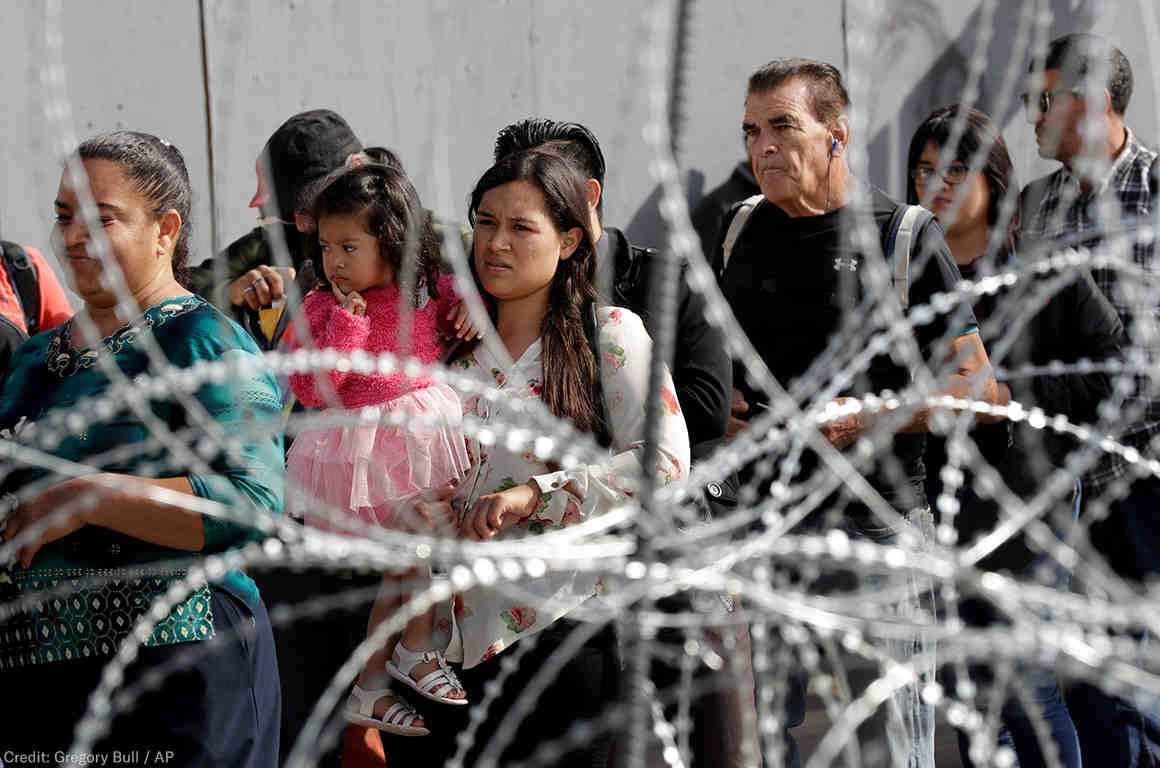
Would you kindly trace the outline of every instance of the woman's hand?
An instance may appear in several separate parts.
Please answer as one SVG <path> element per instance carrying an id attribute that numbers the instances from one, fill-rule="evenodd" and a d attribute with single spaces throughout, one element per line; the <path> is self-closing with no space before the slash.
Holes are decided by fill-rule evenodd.
<path id="1" fill-rule="evenodd" d="M 461 301 L 448 312 L 446 319 L 449 328 L 448 335 L 452 335 L 461 340 L 470 340 L 482 338 L 483 332 L 474 324 L 466 303 Z"/>
<path id="2" fill-rule="evenodd" d="M 349 293 L 343 293 L 336 285 L 332 284 L 332 290 L 343 309 L 356 316 L 365 316 L 366 312 L 366 303 L 363 297 L 356 290 Z"/>
<path id="3" fill-rule="evenodd" d="M 749 406 L 742 392 L 735 388 L 732 391 L 731 404 L 730 408 L 731 412 L 727 422 L 726 433 L 726 440 L 731 441 L 749 426 L 748 422 L 740 417 L 749 412 Z"/>
<path id="4" fill-rule="evenodd" d="M 103 494 L 111 491 L 88 476 L 70 479 L 53 485 L 34 498 L 20 505 L 7 520 L 2 536 L 5 542 L 10 542 L 23 531 L 68 505 L 72 507 L 67 516 L 56 521 L 32 541 L 25 544 L 18 550 L 17 558 L 23 567 L 28 568 L 36 554 L 46 545 L 70 534 L 92 522 L 92 512 L 96 509 L 98 500 L 92 494 Z"/>
<path id="5" fill-rule="evenodd" d="M 460 533 L 466 538 L 479 541 L 489 540 L 501 531 L 511 527 L 530 516 L 539 506 L 541 495 L 539 488 L 534 482 L 530 481 L 506 490 L 480 497 L 475 504 L 464 516 L 460 526 Z"/>

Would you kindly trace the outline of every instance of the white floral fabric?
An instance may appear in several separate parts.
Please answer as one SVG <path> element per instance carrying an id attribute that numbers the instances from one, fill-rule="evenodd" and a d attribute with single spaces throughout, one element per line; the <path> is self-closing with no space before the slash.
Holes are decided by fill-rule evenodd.
<path id="1" fill-rule="evenodd" d="M 501 534 L 504 539 L 532 536 L 584 521 L 631 500 L 641 475 L 652 341 L 638 316 L 625 308 L 605 307 L 598 311 L 603 405 L 612 443 L 607 462 L 555 472 L 530 451 L 517 455 L 498 445 L 483 448 L 476 440 L 468 440 L 473 467 L 458 488 L 453 504 L 461 513 L 483 496 L 533 480 L 542 492 L 539 508 L 526 520 Z M 554 572 L 537 579 L 527 579 L 505 590 L 497 587 L 478 587 L 456 596 L 453 610 L 456 630 L 447 656 L 469 668 L 489 659 L 522 638 L 536 634 L 603 589 L 595 574 Z M 544 374 L 541 359 L 541 343 L 538 339 L 507 369 L 482 345 L 454 364 L 517 400 L 540 399 Z M 657 464 L 652 469 L 664 484 L 680 481 L 687 476 L 690 459 L 689 437 L 669 372 L 659 394 L 664 404 L 658 438 Z M 484 402 L 475 397 L 464 397 L 464 412 L 488 422 L 505 422 L 504 405 Z"/>

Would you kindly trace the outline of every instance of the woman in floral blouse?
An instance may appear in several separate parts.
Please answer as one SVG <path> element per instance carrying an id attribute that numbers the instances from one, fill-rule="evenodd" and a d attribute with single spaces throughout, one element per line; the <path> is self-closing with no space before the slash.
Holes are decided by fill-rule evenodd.
<path id="1" fill-rule="evenodd" d="M 497 359 L 482 343 L 456 361 L 460 368 L 503 393 L 500 402 L 465 398 L 464 409 L 486 423 L 510 424 L 521 401 L 540 399 L 551 413 L 610 445 L 607 462 L 556 472 L 531 452 L 519 453 L 472 441 L 473 469 L 459 487 L 453 505 L 459 513 L 461 535 L 475 541 L 533 536 L 579 523 L 630 501 L 641 475 L 651 341 L 638 316 L 625 309 L 604 306 L 597 310 L 599 361 L 595 360 L 582 320 L 595 301 L 593 243 L 588 221 L 585 181 L 555 154 L 531 151 L 510 156 L 485 172 L 471 196 L 470 218 L 474 226 L 473 265 L 476 280 L 512 364 Z M 555 573 L 505 586 L 473 588 L 455 600 L 455 631 L 448 658 L 462 660 L 462 680 L 473 704 L 484 700 L 484 684 L 500 675 L 501 663 L 518 642 L 532 643 L 475 732 L 472 753 L 478 754 L 530 679 L 581 622 L 569 616 L 601 591 L 598 577 L 590 573 Z M 613 634 L 606 626 L 567 662 L 521 726 L 500 762 L 529 757 L 538 746 L 562 736 L 570 725 L 598 716 L 616 697 L 620 672 Z M 666 372 L 655 472 L 663 483 L 684 479 L 689 467 L 689 442 L 685 424 Z M 588 738 L 553 765 L 603 765 L 608 758 L 608 738 Z M 451 727 L 464 728 L 470 713 L 452 713 Z M 443 739 L 452 751 L 454 740 Z"/>

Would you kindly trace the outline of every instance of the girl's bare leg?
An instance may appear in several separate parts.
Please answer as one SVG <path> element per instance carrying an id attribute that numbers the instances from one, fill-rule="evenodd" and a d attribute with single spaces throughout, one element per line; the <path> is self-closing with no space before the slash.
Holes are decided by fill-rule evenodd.
<path id="1" fill-rule="evenodd" d="M 368 637 L 383 623 L 404 605 L 405 599 L 400 587 L 416 572 L 410 572 L 401 576 L 397 574 L 384 574 L 380 590 L 372 606 L 367 628 Z M 399 634 L 393 634 L 382 647 L 374 651 L 358 675 L 357 683 L 364 691 L 388 688 L 390 679 L 385 670 L 386 662 L 390 657 L 399 638 Z M 396 700 L 395 695 L 387 693 L 375 702 L 375 717 L 381 718 L 387 710 Z M 413 724 L 419 728 L 425 726 L 421 719 Z"/>

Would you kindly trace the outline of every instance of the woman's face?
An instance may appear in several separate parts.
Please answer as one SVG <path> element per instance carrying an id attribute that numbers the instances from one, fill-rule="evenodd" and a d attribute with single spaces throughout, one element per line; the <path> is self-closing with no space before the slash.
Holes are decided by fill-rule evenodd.
<path id="1" fill-rule="evenodd" d="M 130 292 L 134 294 L 157 279 L 162 272 L 171 269 L 171 256 L 181 228 L 180 216 L 172 210 L 159 217 L 146 197 L 139 193 L 116 162 L 105 160 L 85 160 L 83 164 L 101 228 L 110 250 L 109 254 L 119 267 Z M 91 233 L 82 219 L 79 199 L 67 169 L 62 175 L 55 204 L 56 217 L 52 237 L 55 253 L 66 270 L 72 289 L 88 304 L 94 306 L 112 306 L 117 302 L 112 290 L 103 279 L 106 267 L 99 259 Z"/>
<path id="2" fill-rule="evenodd" d="M 932 211 L 949 234 L 953 236 L 964 234 L 979 228 L 986 229 L 989 200 L 989 190 L 982 171 L 970 172 L 964 164 L 956 160 L 940 174 L 934 172 L 937 167 L 941 147 L 932 141 L 927 143 L 916 165 L 914 180 L 916 190 L 920 203 Z M 954 201 L 961 188 L 963 197 L 958 209 L 952 210 Z"/>
<path id="3" fill-rule="evenodd" d="M 558 230 L 549 215 L 545 197 L 537 185 L 519 179 L 484 192 L 476 213 L 473 253 L 475 270 L 485 290 L 498 301 L 514 301 L 542 295 L 545 301 L 559 262 L 571 257 L 580 243 L 582 231 L 578 226 L 562 233 Z"/>
<path id="4" fill-rule="evenodd" d="M 351 214 L 331 214 L 320 217 L 318 228 L 319 245 L 322 253 L 324 271 L 328 280 L 343 293 L 359 292 L 389 284 L 393 278 L 390 266 L 380 254 L 378 239 L 367 232 L 363 222 L 363 217 Z"/>

